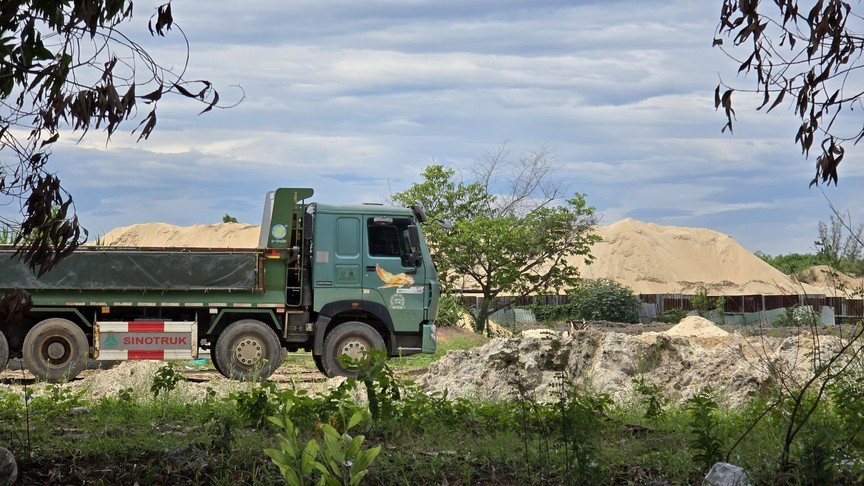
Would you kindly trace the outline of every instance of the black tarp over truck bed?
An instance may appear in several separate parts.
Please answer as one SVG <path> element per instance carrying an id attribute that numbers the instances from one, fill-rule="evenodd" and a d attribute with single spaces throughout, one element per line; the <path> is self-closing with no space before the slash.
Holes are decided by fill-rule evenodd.
<path id="1" fill-rule="evenodd" d="M 258 266 L 259 250 L 249 249 L 216 250 L 210 249 L 169 249 L 102 247 L 81 247 L 50 271 L 37 278 L 33 271 L 16 257 L 12 249 L 0 249 L 0 289 L 43 290 L 255 290 L 261 287 Z"/>

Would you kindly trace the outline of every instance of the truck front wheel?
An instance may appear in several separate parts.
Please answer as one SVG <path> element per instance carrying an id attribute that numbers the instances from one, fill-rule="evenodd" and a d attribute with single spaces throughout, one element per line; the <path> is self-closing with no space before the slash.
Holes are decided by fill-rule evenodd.
<path id="1" fill-rule="evenodd" d="M 341 356 L 346 355 L 354 359 L 363 357 L 364 353 L 373 350 L 383 350 L 385 346 L 384 340 L 376 330 L 367 324 L 355 321 L 351 321 L 339 325 L 331 332 L 327 336 L 324 341 L 324 347 L 321 361 L 326 375 L 330 377 L 339 376 L 351 377 L 357 375 L 357 370 L 343 366 L 339 358 Z"/>
<path id="2" fill-rule="evenodd" d="M 245 381 L 269 378 L 281 364 L 283 355 L 282 348 L 277 335 L 272 329 L 261 321 L 247 319 L 232 323 L 217 337 L 216 342 L 211 351 L 213 361 L 216 369 L 226 377 Z"/>
<path id="3" fill-rule="evenodd" d="M 63 380 L 72 380 L 86 367 L 89 350 L 88 340 L 82 329 L 70 321 L 62 318 L 49 318 L 36 324 L 26 335 L 23 344 L 23 365 L 38 378 L 54 383 Z"/>

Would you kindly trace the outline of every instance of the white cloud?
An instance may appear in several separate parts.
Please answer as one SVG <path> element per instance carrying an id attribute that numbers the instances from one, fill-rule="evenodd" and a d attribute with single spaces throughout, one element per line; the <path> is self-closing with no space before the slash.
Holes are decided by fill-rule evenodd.
<path id="1" fill-rule="evenodd" d="M 116 133 L 106 149 L 103 134 L 93 133 L 77 146 L 67 137 L 51 162 L 75 196 L 84 223 L 103 228 L 155 220 L 186 224 L 217 221 L 226 211 L 247 222 L 258 222 L 265 191 L 280 186 L 312 186 L 318 200 L 336 202 L 386 201 L 390 192 L 406 189 L 429 163 L 442 162 L 462 170 L 506 139 L 514 155 L 543 146 L 552 147 L 561 165 L 556 175 L 570 191 L 584 192 L 609 223 L 627 215 L 662 224 L 703 226 L 724 231 L 755 249 L 796 252 L 815 236 L 815 221 L 828 218 L 822 195 L 807 188 L 815 160 L 804 160 L 792 141 L 796 120 L 782 107 L 767 115 L 752 110 L 760 101 L 747 93 L 735 93 L 737 119 L 733 135 L 719 133 L 725 118 L 713 108 L 713 91 L 721 76 L 748 88 L 753 81 L 736 77 L 737 65 L 711 46 L 719 10 L 719 2 L 665 1 L 389 1 L 351 2 L 346 0 L 219 2 L 192 0 L 173 4 L 175 18 L 189 38 L 192 50 L 188 78 L 212 80 L 228 103 L 240 98 L 239 84 L 246 92 L 240 106 L 196 116 L 203 106 L 175 96 L 159 101 L 159 122 L 150 140 L 140 143 L 126 132 Z M 852 208 L 854 218 L 864 202 L 852 186 L 864 170 L 851 158 L 841 166 L 841 189 L 831 191 L 839 206 Z M 179 65 L 184 55 L 176 38 L 151 39 L 144 35 L 142 40 L 155 57 Z M 136 21 L 141 33 L 155 2 L 136 4 Z"/>

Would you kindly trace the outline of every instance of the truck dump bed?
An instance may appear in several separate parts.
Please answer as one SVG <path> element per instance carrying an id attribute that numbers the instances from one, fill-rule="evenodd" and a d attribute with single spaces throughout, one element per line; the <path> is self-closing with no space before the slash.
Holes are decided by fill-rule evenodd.
<path id="1" fill-rule="evenodd" d="M 261 288 L 258 263 L 260 251 L 255 249 L 232 249 L 228 250 L 164 248 L 82 247 L 60 263 L 55 268 L 38 278 L 30 268 L 15 257 L 13 249 L 0 249 L 0 289 L 47 290 L 255 290 Z"/>

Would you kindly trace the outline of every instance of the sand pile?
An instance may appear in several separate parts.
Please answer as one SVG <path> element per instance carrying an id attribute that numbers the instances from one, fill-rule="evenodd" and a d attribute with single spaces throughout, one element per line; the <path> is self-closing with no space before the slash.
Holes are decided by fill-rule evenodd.
<path id="1" fill-rule="evenodd" d="M 100 238 L 100 242 L 105 245 L 116 246 L 141 247 L 184 247 L 207 248 L 252 248 L 257 247 L 259 239 L 260 225 L 233 223 L 185 226 L 177 226 L 164 223 L 148 223 L 116 228 Z"/>
<path id="2" fill-rule="evenodd" d="M 670 336 L 674 336 L 711 337 L 725 337 L 730 336 L 728 332 L 722 329 L 709 320 L 698 316 L 687 316 L 665 333 Z"/>
<path id="3" fill-rule="evenodd" d="M 625 219 L 609 226 L 598 227 L 596 232 L 604 239 L 592 247 L 591 253 L 596 257 L 593 264 L 585 265 L 581 257 L 572 259 L 569 263 L 577 266 L 585 278 L 611 278 L 629 287 L 637 294 L 694 294 L 705 288 L 710 295 L 795 295 L 803 293 L 831 295 L 831 291 L 821 288 L 824 282 L 813 280 L 821 287 L 815 287 L 792 278 L 775 269 L 751 253 L 727 235 L 706 229 L 664 226 Z M 189 226 L 185 227 L 159 223 L 149 223 L 117 228 L 100 238 L 104 244 L 115 246 L 150 247 L 246 248 L 257 247 L 260 227 L 255 225 L 232 223 Z"/>
<path id="4" fill-rule="evenodd" d="M 611 278 L 629 287 L 637 294 L 679 293 L 692 295 L 705 288 L 710 295 L 792 295 L 802 293 L 802 285 L 758 258 L 727 235 L 706 229 L 665 226 L 625 219 L 609 226 L 598 227 L 596 233 L 604 239 L 592 247 L 591 253 L 595 258 L 594 264 L 586 265 L 582 258 L 574 258 L 570 263 L 578 267 L 582 276 L 589 278 Z M 822 290 L 804 285 L 805 293 L 826 293 Z"/>
<path id="5" fill-rule="evenodd" d="M 820 288 L 826 289 L 826 295 L 833 296 L 860 297 L 862 287 L 864 287 L 864 278 L 857 278 L 841 272 L 837 271 L 826 265 L 816 265 L 790 276 L 793 279 Z"/>

